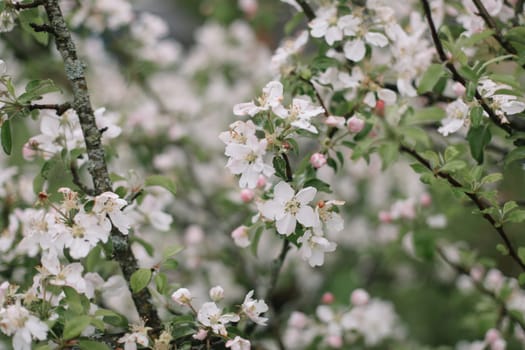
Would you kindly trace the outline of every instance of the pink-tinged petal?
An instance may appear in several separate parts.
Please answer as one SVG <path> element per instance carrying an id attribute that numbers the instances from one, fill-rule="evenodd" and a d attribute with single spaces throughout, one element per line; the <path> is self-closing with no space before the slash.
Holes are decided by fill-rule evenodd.
<path id="1" fill-rule="evenodd" d="M 388 40 L 383 34 L 374 32 L 370 32 L 365 35 L 365 40 L 369 43 L 375 46 L 382 47 L 386 47 L 384 46 L 388 45 Z"/>
<path id="2" fill-rule="evenodd" d="M 364 43 L 362 40 L 358 39 L 356 40 L 346 42 L 343 49 L 344 51 L 345 57 L 352 61 L 357 62 L 361 61 L 364 57 L 366 52 L 366 48 Z"/>
<path id="3" fill-rule="evenodd" d="M 309 206 L 302 206 L 297 213 L 296 217 L 299 222 L 300 223 L 306 227 L 311 227 L 315 225 L 317 221 L 317 217 L 313 209 Z"/>
<path id="4" fill-rule="evenodd" d="M 289 235 L 295 231 L 296 225 L 296 218 L 292 215 L 288 213 L 285 215 L 280 219 L 276 221 L 277 232 L 284 235 Z"/>
<path id="5" fill-rule="evenodd" d="M 275 219 L 276 215 L 279 215 L 284 209 L 281 205 L 274 200 L 268 200 L 270 201 L 266 201 L 260 208 L 260 211 L 263 216 L 268 219 L 273 220 Z"/>
<path id="6" fill-rule="evenodd" d="M 284 203 L 290 200 L 294 197 L 295 192 L 291 186 L 287 183 L 283 181 L 281 181 L 275 186 L 274 191 L 274 197 L 278 202 L 283 203 Z"/>
<path id="7" fill-rule="evenodd" d="M 303 205 L 308 203 L 312 201 L 316 195 L 317 191 L 314 187 L 307 187 L 305 188 L 300 190 L 295 197 L 296 197 L 297 201 Z"/>
<path id="8" fill-rule="evenodd" d="M 233 107 L 233 111 L 234 115 L 239 116 L 243 116 L 248 115 L 252 116 L 259 112 L 260 108 L 256 106 L 253 102 L 244 102 L 246 103 L 241 103 L 237 104 Z"/>

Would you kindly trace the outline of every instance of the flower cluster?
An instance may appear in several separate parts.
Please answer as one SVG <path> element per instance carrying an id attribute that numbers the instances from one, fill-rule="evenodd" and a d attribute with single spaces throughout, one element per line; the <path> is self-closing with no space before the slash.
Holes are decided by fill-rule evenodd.
<path id="1" fill-rule="evenodd" d="M 238 323 L 242 318 L 246 318 L 259 325 L 265 326 L 268 319 L 260 315 L 268 311 L 268 305 L 262 300 L 253 299 L 254 290 L 247 292 L 239 311 L 235 313 L 231 312 L 225 312 L 216 304 L 224 298 L 225 290 L 220 286 L 215 286 L 209 290 L 209 296 L 212 301 L 203 303 L 198 310 L 195 310 L 192 304 L 192 294 L 187 288 L 180 288 L 173 292 L 171 297 L 174 302 L 180 305 L 188 307 L 192 310 L 199 324 L 199 328 L 192 337 L 202 341 L 211 336 L 210 331 L 217 336 L 228 337 L 228 333 L 226 327 L 231 323 Z M 249 341 L 238 336 L 226 342 L 226 347 L 235 350 L 240 349 L 245 350 L 249 350 L 251 346 Z"/>

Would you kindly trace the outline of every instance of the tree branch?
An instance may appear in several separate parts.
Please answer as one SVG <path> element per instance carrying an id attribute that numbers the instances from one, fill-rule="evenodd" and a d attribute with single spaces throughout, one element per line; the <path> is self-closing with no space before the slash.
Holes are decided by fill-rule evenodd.
<path id="1" fill-rule="evenodd" d="M 427 0 L 421 0 L 427 21 L 431 32 L 431 36 L 440 59 L 451 73 L 454 80 L 467 87 L 467 82 L 456 69 L 453 63 L 449 60 L 438 35 L 436 27 L 433 20 L 430 6 Z M 490 119 L 500 128 L 510 135 L 513 134 L 513 129 L 521 131 L 525 131 L 524 129 L 514 124 L 508 124 L 502 123 L 500 119 L 491 108 L 490 108 L 485 100 L 476 89 L 475 96 L 476 99 L 485 112 L 489 115 Z"/>
<path id="2" fill-rule="evenodd" d="M 399 147 L 400 151 L 410 155 L 429 170 L 433 172 L 435 176 L 444 179 L 454 188 L 463 188 L 462 184 L 449 174 L 441 171 L 436 171 L 432 166 L 429 161 L 414 150 L 402 145 Z M 507 249 L 512 259 L 520 266 L 523 271 L 525 271 L 525 264 L 519 257 L 506 232 L 503 227 L 499 225 L 493 217 L 488 213 L 482 213 L 483 218 L 488 221 L 500 237 Z M 490 207 L 483 198 L 479 197 L 476 193 L 468 192 L 464 192 L 467 197 L 477 206 L 480 211 L 482 211 Z"/>
<path id="3" fill-rule="evenodd" d="M 500 30 L 495 21 L 490 15 L 480 0 L 472 0 L 478 10 L 480 16 L 484 20 L 486 24 L 489 28 L 493 29 L 494 33 L 493 36 L 504 49 L 510 54 L 517 55 L 517 51 L 502 35 Z"/>
<path id="4" fill-rule="evenodd" d="M 475 287 L 478 291 L 494 300 L 498 305 L 503 314 L 507 316 L 514 322 L 519 325 L 522 330 L 525 331 L 525 323 L 522 318 L 517 317 L 511 312 L 508 310 L 504 300 L 500 298 L 497 294 L 490 290 L 485 287 L 481 282 L 471 279 Z M 437 247 L 438 254 L 439 254 L 443 261 L 453 268 L 457 273 L 466 275 L 470 277 L 470 271 L 465 267 L 461 265 L 454 262 L 448 258 L 441 247 Z"/>
<path id="5" fill-rule="evenodd" d="M 101 140 L 101 133 L 97 126 L 90 100 L 87 84 L 84 73 L 84 64 L 78 58 L 75 46 L 59 5 L 59 0 L 43 0 L 43 4 L 48 17 L 52 31 L 55 36 L 55 44 L 63 59 L 67 78 L 71 85 L 73 94 L 73 107 L 78 115 L 86 146 L 89 161 L 88 169 L 93 181 L 95 195 L 107 191 L 112 191 L 112 186 L 107 167 L 104 150 Z M 113 246 L 113 258 L 118 261 L 124 276 L 129 283 L 131 276 L 137 269 L 137 262 L 133 254 L 127 237 L 113 227 L 111 235 Z M 133 300 L 140 316 L 145 320 L 147 325 L 156 330 L 160 330 L 161 322 L 151 301 L 151 295 L 148 289 L 144 288 L 138 293 L 132 293 Z"/>

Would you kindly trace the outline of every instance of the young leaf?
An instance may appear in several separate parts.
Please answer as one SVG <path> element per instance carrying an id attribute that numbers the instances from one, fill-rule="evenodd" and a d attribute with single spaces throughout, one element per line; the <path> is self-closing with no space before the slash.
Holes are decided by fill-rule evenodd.
<path id="1" fill-rule="evenodd" d="M 130 279 L 130 285 L 133 292 L 134 293 L 136 293 L 147 287 L 150 281 L 152 276 L 152 272 L 151 269 L 142 268 L 140 269 L 139 269 L 133 273 Z"/>
<path id="2" fill-rule="evenodd" d="M 426 92 L 432 91 L 434 87 L 437 83 L 441 77 L 445 75 L 445 71 L 441 64 L 432 64 L 426 71 L 421 79 L 417 90 L 418 94 L 422 94 Z"/>
<path id="3" fill-rule="evenodd" d="M 485 147 L 489 144 L 492 136 L 490 130 L 488 126 L 482 126 L 478 127 L 471 127 L 467 135 L 467 139 L 469 143 L 471 155 L 478 163 L 478 164 L 482 164 L 484 159 L 484 151 Z"/>
<path id="4" fill-rule="evenodd" d="M 145 180 L 145 186 L 158 186 L 162 187 L 166 189 L 174 195 L 176 195 L 176 186 L 172 179 L 168 177 L 161 175 L 150 175 L 152 176 L 148 176 Z"/>
<path id="5" fill-rule="evenodd" d="M 69 340 L 78 337 L 91 322 L 91 316 L 82 315 L 66 320 L 65 323 L 63 333 L 63 340 Z"/>

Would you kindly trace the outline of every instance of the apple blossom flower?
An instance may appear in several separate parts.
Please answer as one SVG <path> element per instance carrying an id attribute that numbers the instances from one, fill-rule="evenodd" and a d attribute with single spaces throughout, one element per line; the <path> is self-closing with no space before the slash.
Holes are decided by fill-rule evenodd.
<path id="1" fill-rule="evenodd" d="M 238 322 L 240 318 L 237 314 L 230 313 L 222 314 L 222 309 L 219 309 L 217 305 L 213 302 L 205 302 L 198 311 L 197 316 L 198 321 L 205 327 L 210 327 L 214 333 L 224 336 L 227 336 L 226 325 L 231 322 Z"/>
<path id="2" fill-rule="evenodd" d="M 137 350 L 137 343 L 143 347 L 148 347 L 149 343 L 149 339 L 147 333 L 147 332 L 153 328 L 149 327 L 145 327 L 143 323 L 138 325 L 132 325 L 132 333 L 127 333 L 122 337 L 118 339 L 118 343 L 124 343 L 124 350 Z"/>
<path id="3" fill-rule="evenodd" d="M 341 19 L 337 19 L 337 8 L 332 6 L 328 7 L 322 7 L 318 9 L 316 13 L 316 17 L 308 24 L 311 30 L 311 36 L 315 38 L 324 38 L 328 45 L 333 45 L 334 42 L 342 40 L 343 36 L 343 30 L 342 26 Z"/>
<path id="4" fill-rule="evenodd" d="M 343 49 L 346 58 L 354 62 L 360 62 L 364 57 L 366 53 L 366 48 L 365 43 L 382 48 L 388 45 L 388 38 L 383 34 L 376 32 L 366 32 L 363 36 L 354 38 L 345 42 Z"/>
<path id="5" fill-rule="evenodd" d="M 5 334 L 12 337 L 13 350 L 31 350 L 32 339 L 44 340 L 47 338 L 48 326 L 35 316 L 30 313 L 25 307 L 21 306 L 19 300 L 14 304 L 9 305 L 4 308 L 0 308 L 0 330 Z"/>
<path id="6" fill-rule="evenodd" d="M 508 123 L 507 115 L 511 115 L 519 113 L 525 110 L 525 102 L 519 101 L 516 96 L 500 93 L 497 91 L 504 90 L 512 90 L 511 86 L 504 84 L 497 83 L 488 78 L 481 78 L 478 83 L 478 88 L 481 95 L 485 98 L 489 100 L 489 104 L 500 119 L 502 123 Z"/>
<path id="7" fill-rule="evenodd" d="M 305 227 L 311 227 L 317 222 L 313 208 L 307 205 L 314 197 L 317 191 L 314 187 L 309 187 L 302 189 L 296 194 L 292 187 L 284 181 L 280 181 L 274 188 L 274 198 L 265 202 L 260 209 L 262 215 L 268 219 L 276 221 L 277 232 L 284 235 L 289 235 L 295 231 L 297 221 Z"/>
<path id="8" fill-rule="evenodd" d="M 203 341 L 208 335 L 208 331 L 202 328 L 198 328 L 200 329 L 196 332 L 198 333 L 193 334 L 192 337 L 197 340 Z"/>
<path id="9" fill-rule="evenodd" d="M 98 215 L 107 216 L 111 219 L 111 223 L 123 234 L 127 235 L 129 231 L 131 224 L 131 220 L 126 214 L 121 211 L 123 207 L 127 206 L 127 202 L 116 194 L 112 192 L 104 192 L 94 198 L 94 205 L 92 211 Z"/>
<path id="10" fill-rule="evenodd" d="M 308 229 L 310 230 L 306 230 L 302 237 L 298 238 L 298 243 L 301 243 L 300 252 L 303 260 L 307 260 L 311 267 L 320 266 L 324 265 L 324 254 L 328 252 L 332 252 L 336 250 L 337 244 L 329 241 L 324 237 L 312 233 L 312 230 Z"/>
<path id="11" fill-rule="evenodd" d="M 237 336 L 233 339 L 228 340 L 225 344 L 226 348 L 230 348 L 233 350 L 249 350 L 251 349 L 251 345 L 249 341 L 240 337 L 241 336 Z"/>
<path id="12" fill-rule="evenodd" d="M 255 291 L 251 290 L 247 294 L 241 307 L 244 314 L 254 322 L 260 325 L 266 325 L 268 318 L 260 317 L 260 314 L 268 311 L 268 307 L 263 300 L 259 300 L 251 299 Z"/>
<path id="13" fill-rule="evenodd" d="M 257 100 L 257 106 L 253 101 L 249 102 L 236 104 L 233 108 L 233 113 L 238 116 L 244 116 L 246 115 L 253 116 L 262 111 L 267 111 L 271 109 L 275 114 L 276 110 L 278 113 L 282 108 L 281 102 L 283 98 L 283 85 L 278 81 L 270 81 L 263 89 L 262 94 Z"/>
<path id="14" fill-rule="evenodd" d="M 338 212 L 335 211 L 335 206 L 340 206 L 344 205 L 345 201 L 332 200 L 327 201 L 319 201 L 315 209 L 316 216 L 320 219 L 316 226 L 323 225 L 324 228 L 329 235 L 334 235 L 340 232 L 344 229 L 344 221 Z"/>
<path id="15" fill-rule="evenodd" d="M 448 105 L 446 109 L 446 113 L 447 117 L 441 121 L 442 125 L 438 130 L 438 132 L 445 136 L 446 136 L 459 130 L 464 126 L 468 126 L 470 123 L 470 119 L 468 118 L 469 112 L 469 107 L 465 104 L 461 98 L 459 98 Z"/>
<path id="16" fill-rule="evenodd" d="M 278 73 L 282 71 L 285 65 L 289 60 L 290 56 L 292 56 L 299 52 L 306 44 L 308 40 L 308 33 L 305 29 L 295 39 L 289 40 L 285 40 L 277 49 L 271 59 L 271 67 L 272 71 Z"/>
<path id="17" fill-rule="evenodd" d="M 289 108 L 278 111 L 277 115 L 282 118 L 286 118 L 292 126 L 309 131 L 316 134 L 318 133 L 317 129 L 311 124 L 310 119 L 324 112 L 324 110 L 321 106 L 317 106 L 311 103 L 311 99 L 307 96 L 300 96 L 293 98 L 292 103 Z"/>

